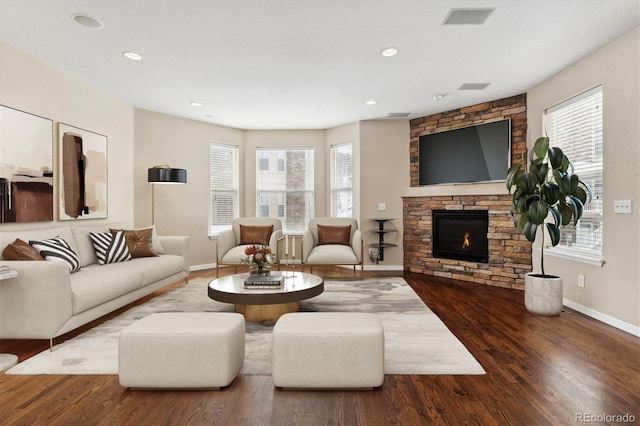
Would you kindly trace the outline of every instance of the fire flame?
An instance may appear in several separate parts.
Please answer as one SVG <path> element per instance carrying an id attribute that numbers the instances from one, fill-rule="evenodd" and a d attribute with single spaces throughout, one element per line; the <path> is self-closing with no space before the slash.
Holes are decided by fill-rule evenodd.
<path id="1" fill-rule="evenodd" d="M 470 235 L 470 233 L 469 232 L 465 232 L 464 236 L 463 241 L 462 249 L 464 250 L 470 246 L 470 243 L 468 238 Z"/>

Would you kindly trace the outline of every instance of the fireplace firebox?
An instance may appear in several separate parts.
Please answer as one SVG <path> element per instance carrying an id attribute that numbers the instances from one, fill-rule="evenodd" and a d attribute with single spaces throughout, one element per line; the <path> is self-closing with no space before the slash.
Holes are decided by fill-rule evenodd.
<path id="1" fill-rule="evenodd" d="M 483 263 L 488 263 L 488 211 L 484 210 L 432 210 L 432 253 L 435 258 L 441 258 Z"/>

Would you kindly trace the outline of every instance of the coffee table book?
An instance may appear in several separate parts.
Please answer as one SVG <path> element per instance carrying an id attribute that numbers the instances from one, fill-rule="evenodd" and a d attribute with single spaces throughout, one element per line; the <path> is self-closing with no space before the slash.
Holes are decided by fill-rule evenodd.
<path id="1" fill-rule="evenodd" d="M 250 275 L 244 282 L 244 287 L 247 288 L 281 288 L 284 282 L 284 275 L 280 273 L 264 275 Z"/>

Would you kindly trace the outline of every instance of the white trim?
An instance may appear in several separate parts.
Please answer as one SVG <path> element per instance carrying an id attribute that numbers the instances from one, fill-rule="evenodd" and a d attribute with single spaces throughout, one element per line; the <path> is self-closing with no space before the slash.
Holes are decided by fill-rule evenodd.
<path id="1" fill-rule="evenodd" d="M 568 307 L 585 315 L 595 319 L 613 327 L 633 335 L 640 337 L 640 327 L 625 322 L 585 306 L 584 306 L 565 298 L 563 300 L 563 304 Z"/>
<path id="2" fill-rule="evenodd" d="M 193 265 L 189 267 L 189 270 L 190 272 L 203 270 L 210 269 L 215 269 L 216 265 L 215 263 L 210 263 L 212 264 Z"/>
<path id="3" fill-rule="evenodd" d="M 545 249 L 545 254 L 550 256 L 559 258 L 572 260 L 588 264 L 594 266 L 602 267 L 605 261 L 598 256 L 594 256 L 587 253 L 581 253 L 576 250 L 568 249 L 556 246 L 557 247 L 549 247 Z"/>

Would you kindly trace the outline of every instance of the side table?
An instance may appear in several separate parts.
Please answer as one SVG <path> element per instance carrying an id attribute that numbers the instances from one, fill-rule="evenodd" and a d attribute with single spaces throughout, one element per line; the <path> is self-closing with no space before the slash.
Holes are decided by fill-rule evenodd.
<path id="1" fill-rule="evenodd" d="M 16 365 L 18 360 L 18 356 L 11 354 L 4 354 L 0 353 L 0 371 L 6 370 Z M 13 270 L 10 270 L 0 273 L 0 280 L 5 280 L 14 278 L 18 276 L 18 272 Z"/>

